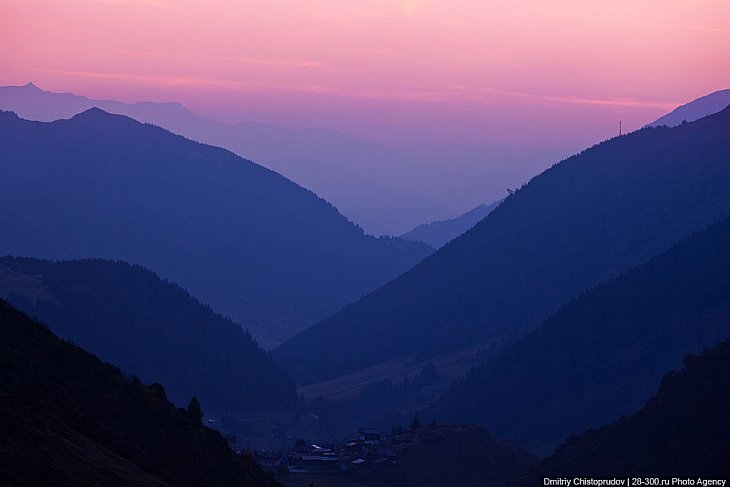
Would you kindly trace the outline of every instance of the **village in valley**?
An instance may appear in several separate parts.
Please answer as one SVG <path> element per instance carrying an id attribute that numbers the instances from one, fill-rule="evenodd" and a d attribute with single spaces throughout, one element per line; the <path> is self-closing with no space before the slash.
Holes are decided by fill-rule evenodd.
<path id="1" fill-rule="evenodd" d="M 225 435 L 230 448 L 242 455 L 248 455 L 260 466 L 281 482 L 291 485 L 308 485 L 311 476 L 339 478 L 354 476 L 386 475 L 396 473 L 399 466 L 399 456 L 406 448 L 416 445 L 419 421 L 416 416 L 409 427 L 393 427 L 389 432 L 381 432 L 378 428 L 366 427 L 357 428 L 355 435 L 348 441 L 336 444 L 325 443 L 317 444 L 300 439 L 295 440 L 289 451 L 261 450 L 251 450 L 240 446 L 241 438 L 234 435 Z"/>

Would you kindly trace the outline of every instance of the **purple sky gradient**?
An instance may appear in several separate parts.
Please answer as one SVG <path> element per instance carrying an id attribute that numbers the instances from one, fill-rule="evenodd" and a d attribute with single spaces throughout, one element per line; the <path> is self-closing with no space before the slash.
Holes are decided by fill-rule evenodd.
<path id="1" fill-rule="evenodd" d="M 0 50 L 0 85 L 22 85 L 32 80 L 43 89 L 125 101 L 178 101 L 195 112 L 225 123 L 256 121 L 296 128 L 327 127 L 377 144 L 399 157 L 369 161 L 364 168 L 389 187 L 397 186 L 402 194 L 395 207 L 342 209 L 374 232 L 396 233 L 419 221 L 451 217 L 478 204 L 503 197 L 507 187 L 515 187 L 562 157 L 616 134 L 621 120 L 625 130 L 634 130 L 685 102 L 727 86 L 730 74 L 730 9 L 724 0 L 667 0 L 598 2 L 523 0 L 515 2 L 460 0 L 293 1 L 83 0 L 9 0 L 0 5 L 0 43 L 11 48 Z M 339 164 L 366 164 L 343 155 Z M 409 198 L 422 212 L 406 209 Z M 360 200 L 379 197 L 373 189 Z"/>

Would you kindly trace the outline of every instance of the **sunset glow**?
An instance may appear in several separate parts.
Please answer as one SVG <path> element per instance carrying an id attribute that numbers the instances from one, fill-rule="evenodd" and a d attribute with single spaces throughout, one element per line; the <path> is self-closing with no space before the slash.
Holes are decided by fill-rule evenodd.
<path id="1" fill-rule="evenodd" d="M 271 1 L 109 0 L 90 1 L 10 0 L 1 5 L 0 85 L 35 83 L 44 89 L 126 101 L 178 101 L 197 112 L 225 122 L 252 120 L 292 127 L 328 127 L 401 150 L 418 150 L 438 155 L 466 178 L 457 184 L 466 190 L 473 175 L 466 166 L 484 165 L 478 177 L 499 182 L 456 204 L 458 195 L 441 217 L 503 195 L 505 184 L 518 184 L 559 158 L 616 134 L 621 121 L 625 130 L 635 130 L 682 103 L 727 86 L 730 75 L 730 9 L 725 0 L 617 0 L 610 2 L 520 0 L 515 2 L 472 0 Z M 501 167 L 486 156 L 462 164 L 449 155 L 455 146 L 461 153 L 483 149 L 523 151 Z"/>
<path id="2" fill-rule="evenodd" d="M 179 99 L 200 110 L 243 117 L 252 109 L 260 117 L 265 102 L 283 116 L 283 105 L 296 113 L 325 98 L 343 99 L 333 113 L 312 114 L 312 124 L 347 115 L 348 105 L 366 108 L 372 103 L 391 103 L 396 116 L 407 116 L 410 105 L 480 106 L 491 112 L 495 103 L 516 106 L 547 104 L 567 115 L 593 107 L 635 114 L 635 124 L 700 94 L 726 86 L 730 70 L 730 9 L 725 1 L 618 1 L 601 3 L 570 0 L 501 2 L 408 0 L 359 2 L 351 1 L 221 1 L 157 0 L 53 1 L 3 2 L 3 84 L 22 83 L 32 80 L 48 89 L 77 91 L 88 95 L 138 99 Z M 308 118 L 298 113 L 295 121 L 306 124 Z"/>

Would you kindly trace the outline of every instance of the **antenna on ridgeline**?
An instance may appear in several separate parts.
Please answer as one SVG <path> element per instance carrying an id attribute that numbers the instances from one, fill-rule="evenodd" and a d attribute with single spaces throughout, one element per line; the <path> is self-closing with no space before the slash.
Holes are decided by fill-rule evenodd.
<path id="1" fill-rule="evenodd" d="M 620 121 L 619 124 L 619 136 L 623 135 L 622 134 L 622 121 Z"/>

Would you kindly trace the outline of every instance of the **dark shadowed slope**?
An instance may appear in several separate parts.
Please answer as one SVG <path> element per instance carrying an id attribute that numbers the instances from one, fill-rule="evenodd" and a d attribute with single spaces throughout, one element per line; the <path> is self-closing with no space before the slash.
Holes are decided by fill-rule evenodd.
<path id="1" fill-rule="evenodd" d="M 730 89 L 725 89 L 714 92 L 685 104 L 680 106 L 671 112 L 661 117 L 649 125 L 656 126 L 666 125 L 672 127 L 680 124 L 684 122 L 691 122 L 712 114 L 719 112 L 726 108 L 730 103 Z"/>
<path id="2" fill-rule="evenodd" d="M 0 442 L 0 483 L 5 486 L 179 486 L 267 486 L 276 484 L 249 460 L 234 455 L 219 434 L 202 426 L 198 417 L 176 408 L 165 398 L 164 390 L 160 385 L 144 386 L 125 379 L 118 370 L 68 342 L 61 341 L 46 329 L 0 301 Z"/>
<path id="3" fill-rule="evenodd" d="M 563 477 L 590 476 L 600 478 L 627 477 L 694 478 L 728 478 L 730 474 L 730 414 L 730 342 L 725 342 L 699 356 L 689 355 L 684 360 L 684 369 L 664 375 L 658 392 L 640 411 L 613 424 L 568 439 L 555 453 L 540 464 L 533 473 L 515 484 L 528 486 L 541 485 L 544 477 Z"/>
<path id="4" fill-rule="evenodd" d="M 415 191 L 404 191 L 405 186 L 411 188 L 418 184 L 411 165 L 403 162 L 408 156 L 327 128 L 295 129 L 248 121 L 235 125 L 217 122 L 192 112 L 179 103 L 138 102 L 131 104 L 110 100 L 97 100 L 69 93 L 56 93 L 43 90 L 30 83 L 23 86 L 0 86 L 0 109 L 16 112 L 21 118 L 43 121 L 66 119 L 94 107 L 113 113 L 128 116 L 142 122 L 151 123 L 197 141 L 225 148 L 265 166 L 312 190 L 332 203 L 347 216 L 365 227 L 368 232 L 378 234 L 397 234 L 425 219 L 445 212 L 441 202 L 425 187 Z M 377 170 L 373 170 L 373 161 L 379 161 Z"/>
<path id="5" fill-rule="evenodd" d="M 274 364 L 272 360 L 239 325 L 213 312 L 175 284 L 163 281 L 155 274 L 139 266 L 99 259 L 59 262 L 55 263 L 38 259 L 0 257 L 0 296 L 23 311 L 49 325 L 53 332 L 149 383 L 158 382 L 164 385 L 172 401 L 184 406 L 195 394 L 206 408 L 244 410 L 280 410 L 293 406 L 296 396 L 293 381 Z M 26 280 L 12 280 L 13 276 L 23 276 Z M 35 288 L 26 283 L 35 283 Z"/>
<path id="6" fill-rule="evenodd" d="M 436 249 L 441 247 L 458 236 L 464 233 L 489 214 L 502 200 L 486 204 L 482 204 L 466 213 L 455 218 L 447 220 L 438 221 L 420 225 L 400 236 L 404 239 L 423 242 Z"/>
<path id="7" fill-rule="evenodd" d="M 53 259 L 91 257 L 120 259 L 145 266 L 188 289 L 193 295 L 250 329 L 263 345 L 275 344 L 404 271 L 432 251 L 427 245 L 395 239 L 370 237 L 339 214 L 329 203 L 273 172 L 222 149 L 200 144 L 128 118 L 93 109 L 71 118 L 50 123 L 30 122 L 6 112 L 0 113 L 1 176 L 0 181 L 0 224 L 0 254 L 29 255 Z"/>
<path id="8" fill-rule="evenodd" d="M 730 219 L 693 235 L 659 256 L 613 280 L 588 291 L 565 306 L 536 330 L 492 361 L 474 370 L 462 380 L 453 384 L 451 390 L 433 405 L 428 415 L 444 420 L 478 422 L 494 433 L 538 453 L 547 454 L 565 437 L 601 425 L 638 410 L 655 391 L 662 374 L 667 370 L 678 367 L 684 354 L 703 350 L 730 336 Z"/>
<path id="9" fill-rule="evenodd" d="M 537 457 L 522 449 L 494 437 L 482 428 L 474 425 L 457 426 L 453 425 L 433 425 L 419 428 L 414 444 L 406 447 L 398 456 L 399 463 L 397 479 L 391 484 L 385 482 L 379 485 L 451 487 L 450 486 L 490 487 L 502 485 L 505 481 L 520 475 L 535 465 L 538 461 Z"/>
<path id="10" fill-rule="evenodd" d="M 413 445 L 407 446 L 398 456 L 399 464 L 397 480 L 391 484 L 385 483 L 381 485 L 446 487 L 455 486 L 489 487 L 502 485 L 505 481 L 520 475 L 535 465 L 539 459 L 528 452 L 494 437 L 488 432 L 475 425 L 456 426 L 452 425 L 433 425 L 420 428 Z"/>
<path id="11" fill-rule="evenodd" d="M 607 141 L 559 163 L 538 176 L 508 198 L 476 226 L 397 279 L 290 340 L 274 351 L 275 359 L 303 383 L 341 375 L 400 356 L 417 353 L 421 359 L 482 344 L 486 346 L 518 338 L 580 292 L 654 256 L 687 235 L 730 214 L 730 108 L 716 115 L 674 128 L 648 128 Z"/>

